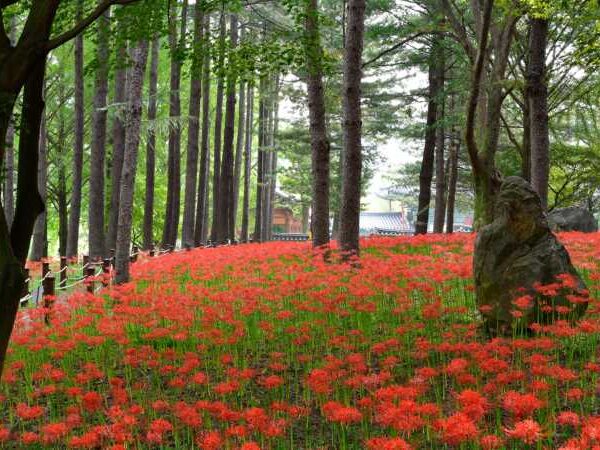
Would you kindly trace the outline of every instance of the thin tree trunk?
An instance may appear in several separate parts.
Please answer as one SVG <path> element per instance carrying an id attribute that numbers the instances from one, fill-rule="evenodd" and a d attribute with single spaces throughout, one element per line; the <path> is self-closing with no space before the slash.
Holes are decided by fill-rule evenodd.
<path id="1" fill-rule="evenodd" d="M 115 88 L 113 104 L 117 106 L 117 111 L 114 118 L 112 126 L 112 155 L 110 172 L 111 186 L 111 191 L 108 229 L 106 247 L 111 250 L 115 249 L 118 219 L 120 188 L 120 178 L 123 163 L 125 140 L 125 129 L 123 113 L 123 105 L 126 100 L 127 69 L 124 65 L 127 58 L 127 48 L 126 44 L 122 44 L 117 51 L 117 64 L 120 64 L 115 75 L 114 88 Z"/>
<path id="2" fill-rule="evenodd" d="M 439 64 L 439 42 L 437 41 L 432 44 L 429 62 L 429 82 L 428 105 L 424 147 L 420 173 L 419 197 L 418 202 L 417 219 L 415 229 L 415 234 L 426 234 L 428 230 L 429 218 L 429 208 L 431 197 L 431 184 L 433 176 L 434 166 L 434 159 L 436 143 L 436 129 L 438 113 L 438 98 L 441 90 L 443 73 Z"/>
<path id="3" fill-rule="evenodd" d="M 329 182 L 330 148 L 325 121 L 325 95 L 323 85 L 323 50 L 320 37 L 318 16 L 319 4 L 318 0 L 311 0 L 307 2 L 306 21 L 305 25 L 308 45 L 307 49 L 308 91 L 308 105 L 310 128 L 311 161 L 312 169 L 312 216 L 311 223 L 313 243 L 313 247 L 320 247 L 329 244 Z"/>
<path id="4" fill-rule="evenodd" d="M 105 185 L 104 181 L 105 173 L 105 144 L 106 138 L 108 75 L 110 24 L 109 12 L 105 12 L 98 22 L 97 45 L 96 52 L 97 64 L 95 80 L 92 122 L 92 140 L 91 144 L 89 207 L 89 256 L 93 259 L 101 259 L 105 254 L 104 213 Z"/>
<path id="5" fill-rule="evenodd" d="M 254 86 L 250 81 L 247 86 L 246 124 L 245 128 L 246 134 L 245 138 L 244 157 L 244 182 L 243 195 L 242 218 L 241 241 L 245 243 L 249 241 L 249 215 L 250 193 L 252 149 L 253 131 L 253 117 L 254 95 Z"/>
<path id="6" fill-rule="evenodd" d="M 6 139 L 5 155 L 4 168 L 3 202 L 4 205 L 5 216 L 8 226 L 12 224 L 14 213 L 14 138 L 15 134 L 14 125 L 12 118 L 7 130 Z"/>
<path id="7" fill-rule="evenodd" d="M 193 247 L 196 215 L 196 192 L 198 172 L 198 162 L 201 100 L 202 92 L 202 66 L 203 30 L 204 22 L 202 2 L 196 2 L 194 16 L 194 37 L 190 86 L 187 151 L 183 225 L 182 223 L 182 246 L 187 247 Z"/>
<path id="8" fill-rule="evenodd" d="M 435 204 L 434 221 L 433 227 L 434 233 L 443 233 L 446 208 L 446 197 L 447 193 L 445 159 L 445 130 L 443 125 L 445 110 L 444 100 L 442 97 L 439 102 L 437 118 L 435 161 L 436 179 Z M 443 57 L 440 62 L 442 76 L 440 89 L 443 91 L 444 80 Z"/>
<path id="9" fill-rule="evenodd" d="M 231 235 L 232 228 L 230 222 L 233 205 L 234 150 L 235 113 L 236 97 L 236 75 L 232 70 L 228 70 L 227 77 L 226 99 L 225 122 L 220 181 L 218 212 L 217 243 L 225 243 L 229 240 L 233 241 L 235 237 Z M 238 36 L 238 20 L 236 15 L 232 14 L 230 18 L 230 44 L 233 49 L 237 46 Z"/>
<path id="10" fill-rule="evenodd" d="M 531 162 L 532 164 L 531 155 L 531 119 L 529 99 L 527 93 L 525 93 L 523 107 L 522 111 L 523 115 L 522 119 L 523 127 L 521 166 L 522 177 L 529 182 L 531 182 Z"/>
<path id="11" fill-rule="evenodd" d="M 263 131 L 264 135 L 263 139 L 263 143 L 265 150 L 263 156 L 263 188 L 261 193 L 262 197 L 262 206 L 263 210 L 261 213 L 262 220 L 261 237 L 261 242 L 268 241 L 269 220 L 270 200 L 271 171 L 272 163 L 272 150 L 270 146 L 271 142 L 270 136 L 272 124 L 272 81 L 269 76 L 267 82 L 264 125 Z"/>
<path id="12" fill-rule="evenodd" d="M 211 242 L 216 242 L 218 238 L 218 231 L 220 227 L 220 218 L 219 209 L 220 201 L 219 197 L 220 191 L 221 159 L 222 126 L 223 116 L 224 78 L 225 67 L 224 66 L 226 29 L 225 12 L 221 9 L 220 20 L 219 50 L 217 65 L 217 81 L 216 104 L 214 134 L 213 167 L 213 194 L 212 205 L 213 207 L 211 233 Z"/>
<path id="13" fill-rule="evenodd" d="M 211 58 L 209 41 L 210 35 L 210 15 L 206 14 L 204 20 L 204 34 L 202 82 L 202 125 L 200 165 L 200 172 L 198 182 L 198 193 L 195 229 L 194 236 L 195 245 L 198 246 L 206 243 L 208 234 L 208 216 L 209 194 L 210 158 L 210 114 Z"/>
<path id="14" fill-rule="evenodd" d="M 127 68 L 124 65 L 127 58 L 127 47 L 124 43 L 117 51 L 118 64 L 120 64 L 115 76 L 114 86 L 115 90 L 113 104 L 118 105 L 116 114 L 112 125 L 112 145 L 113 149 L 111 165 L 111 192 L 107 241 L 106 245 L 109 250 L 115 250 L 118 220 L 121 172 L 123 164 L 125 140 L 125 126 L 123 120 L 123 105 L 126 99 Z"/>
<path id="15" fill-rule="evenodd" d="M 363 46 L 365 11 L 365 0 L 349 0 L 348 5 L 347 32 L 344 62 L 344 143 L 345 148 L 344 157 L 344 175 L 343 179 L 340 232 L 340 248 L 346 253 L 359 254 L 359 225 L 361 190 L 362 162 L 362 151 L 361 136 L 362 132 L 361 105 L 362 54 Z"/>
<path id="16" fill-rule="evenodd" d="M 267 116 L 266 99 L 266 92 L 267 80 L 265 76 L 261 76 L 259 88 L 259 111 L 258 134 L 257 183 L 256 199 L 255 222 L 254 241 L 262 242 L 264 240 L 263 231 L 264 226 L 263 221 L 265 181 L 265 168 L 266 162 L 265 141 Z"/>
<path id="17" fill-rule="evenodd" d="M 246 117 L 245 119 L 246 109 L 246 90 L 244 81 L 240 81 L 239 86 L 238 124 L 237 127 L 237 136 L 234 173 L 233 186 L 233 206 L 230 212 L 230 227 L 231 225 L 230 235 L 235 237 L 236 231 L 236 225 L 239 206 L 240 186 L 243 160 L 244 144 L 244 137 L 246 133 L 245 127 Z"/>
<path id="18" fill-rule="evenodd" d="M 146 250 L 153 248 L 154 244 L 153 224 L 154 206 L 155 155 L 156 141 L 156 135 L 153 122 L 156 118 L 157 112 L 157 93 L 160 40 L 157 36 L 152 43 L 149 80 L 148 105 L 148 110 L 147 114 L 150 125 L 147 136 L 146 155 L 145 199 L 144 206 L 143 245 Z"/>
<path id="19" fill-rule="evenodd" d="M 72 190 L 70 206 L 70 212 L 66 256 L 71 258 L 78 255 L 79 237 L 79 230 L 81 214 L 82 187 L 83 169 L 84 135 L 84 45 L 83 34 L 81 33 L 76 37 L 74 54 L 75 60 L 75 90 L 74 95 L 75 99 L 74 108 L 74 128 L 73 173 Z M 77 21 L 81 20 L 83 12 L 83 0 L 78 0 L 77 7 Z"/>
<path id="20" fill-rule="evenodd" d="M 276 196 L 278 159 L 277 136 L 279 124 L 279 96 L 280 84 L 279 75 L 276 75 L 275 79 L 273 95 L 271 105 L 271 123 L 269 135 L 270 158 L 269 183 L 269 195 L 267 219 L 268 224 L 267 229 L 267 240 L 272 240 L 273 236 L 273 212 Z"/>
<path id="21" fill-rule="evenodd" d="M 181 179 L 181 127 L 180 123 L 181 109 L 181 100 L 180 95 L 182 62 L 180 58 L 180 51 L 184 48 L 187 16 L 187 0 L 183 1 L 179 39 L 175 21 L 172 22 L 169 38 L 169 42 L 171 54 L 170 95 L 170 101 L 169 116 L 172 121 L 169 128 L 168 151 L 168 170 L 167 201 L 165 217 L 165 224 L 163 234 L 163 246 L 167 248 L 174 248 L 177 240 L 179 226 Z M 177 3 L 172 3 L 172 17 L 176 17 Z"/>
<path id="22" fill-rule="evenodd" d="M 452 140 L 450 144 L 449 170 L 448 193 L 447 207 L 446 228 L 446 232 L 450 234 L 454 232 L 454 217 L 456 194 L 458 175 L 458 159 L 460 148 L 460 137 L 457 132 L 453 130 L 452 135 Z"/>
<path id="23" fill-rule="evenodd" d="M 548 21 L 544 19 L 534 18 L 531 21 L 531 27 L 529 45 L 529 60 L 527 78 L 527 88 L 530 111 L 531 137 L 531 184 L 535 191 L 539 194 L 543 208 L 547 209 L 550 161 L 548 110 L 548 92 L 546 76 L 546 52 L 548 33 Z"/>
<path id="24" fill-rule="evenodd" d="M 38 190 L 43 203 L 47 205 L 47 194 L 48 166 L 48 155 L 47 136 L 46 115 L 44 111 L 41 118 L 38 151 L 38 172 L 37 176 Z M 38 217 L 34 226 L 32 246 L 29 258 L 33 261 L 40 261 L 48 256 L 47 251 L 47 206 L 46 206 L 43 211 Z"/>
<path id="25" fill-rule="evenodd" d="M 122 283 L 129 281 L 129 267 L 130 245 L 132 233 L 133 203 L 135 187 L 135 181 L 140 134 L 142 111 L 143 82 L 148 52 L 148 44 L 147 40 L 141 40 L 132 51 L 133 66 L 130 73 L 130 79 L 128 85 L 128 96 L 126 118 L 126 138 L 124 159 L 121 176 L 117 239 L 116 256 L 116 283 Z"/>

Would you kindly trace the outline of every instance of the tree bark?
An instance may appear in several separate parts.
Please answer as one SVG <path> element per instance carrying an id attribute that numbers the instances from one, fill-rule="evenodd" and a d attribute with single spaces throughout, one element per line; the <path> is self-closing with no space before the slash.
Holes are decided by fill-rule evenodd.
<path id="1" fill-rule="evenodd" d="M 267 240 L 271 241 L 273 237 L 273 213 L 276 197 L 277 179 L 278 157 L 277 136 L 279 124 L 279 99 L 280 83 L 279 74 L 276 74 L 274 82 L 274 87 L 272 95 L 270 116 L 271 116 L 269 132 L 269 151 L 270 157 L 269 180 L 269 193 L 267 219 Z"/>
<path id="2" fill-rule="evenodd" d="M 141 40 L 132 51 L 132 58 L 133 66 L 130 73 L 130 79 L 128 85 L 128 96 L 126 118 L 126 132 L 125 151 L 121 177 L 117 237 L 116 256 L 116 282 L 120 284 L 129 281 L 130 246 L 132 231 L 133 205 L 136 172 L 141 123 L 142 108 L 143 83 L 148 51 L 148 44 L 147 40 Z"/>
<path id="3" fill-rule="evenodd" d="M 210 36 L 210 15 L 206 14 L 204 20 L 204 37 L 202 81 L 202 126 L 200 164 L 200 172 L 198 182 L 198 197 L 196 205 L 197 209 L 194 236 L 195 245 L 198 246 L 206 243 L 208 235 L 208 216 L 209 194 L 210 158 L 210 112 L 211 60 L 209 40 Z"/>
<path id="4" fill-rule="evenodd" d="M 241 177 L 242 169 L 244 146 L 245 127 L 246 117 L 245 119 L 246 109 L 246 90 L 244 81 L 240 81 L 239 86 L 239 95 L 238 116 L 237 135 L 234 170 L 233 189 L 233 206 L 231 211 L 229 220 L 231 228 L 230 234 L 235 237 L 239 202 Z"/>
<path id="5" fill-rule="evenodd" d="M 149 80 L 148 105 L 147 117 L 150 124 L 147 135 L 146 156 L 145 199 L 144 204 L 143 241 L 144 248 L 148 250 L 154 247 L 153 221 L 154 209 L 155 158 L 156 136 L 154 125 L 152 122 L 156 120 L 157 110 L 158 67 L 159 59 L 160 40 L 157 36 L 152 42 Z"/>
<path id="6" fill-rule="evenodd" d="M 227 74 L 226 102 L 225 115 L 225 123 L 221 169 L 218 208 L 217 234 L 216 242 L 220 244 L 225 243 L 229 240 L 233 241 L 235 237 L 231 233 L 233 230 L 230 222 L 233 205 L 234 150 L 235 111 L 236 99 L 236 75 L 231 67 Z M 230 44 L 233 49 L 237 46 L 238 36 L 238 20 L 236 15 L 232 14 L 230 18 Z"/>
<path id="7" fill-rule="evenodd" d="M 78 255 L 79 237 L 79 230 L 81 214 L 82 187 L 83 169 L 84 135 L 84 45 L 83 34 L 79 34 L 75 40 L 74 59 L 75 57 L 75 71 L 74 78 L 75 90 L 74 95 L 75 99 L 74 108 L 74 128 L 73 173 L 72 190 L 70 206 L 70 212 L 66 256 L 71 258 Z M 83 0 L 78 0 L 77 7 L 77 21 L 80 21 L 83 14 Z"/>
<path id="8" fill-rule="evenodd" d="M 242 216 L 241 241 L 245 243 L 249 241 L 249 214 L 250 192 L 252 151 L 253 127 L 254 86 L 251 81 L 247 85 L 246 123 L 245 130 L 244 163 L 244 180 L 243 197 Z"/>
<path id="9" fill-rule="evenodd" d="M 524 101 L 522 111 L 523 115 L 522 119 L 523 127 L 522 147 L 521 164 L 521 176 L 530 183 L 531 181 L 531 118 L 529 101 L 527 92 L 524 95 Z"/>
<path id="10" fill-rule="evenodd" d="M 38 191 L 44 205 L 47 205 L 48 158 L 47 149 L 48 151 L 47 139 L 46 114 L 42 113 L 40 128 L 38 151 L 38 171 L 37 175 Z M 40 261 L 47 257 L 47 208 L 39 214 L 34 227 L 32 246 L 30 256 L 30 261 Z"/>
<path id="11" fill-rule="evenodd" d="M 452 138 L 450 145 L 449 170 L 448 192 L 446 226 L 446 232 L 449 234 L 453 233 L 454 229 L 454 215 L 456 199 L 456 192 L 458 176 L 458 159 L 460 148 L 460 139 L 456 132 L 453 129 Z"/>
<path id="12" fill-rule="evenodd" d="M 179 37 L 176 26 L 176 21 L 172 21 L 169 37 L 169 43 L 171 54 L 170 92 L 169 115 L 172 121 L 169 128 L 168 151 L 168 171 L 167 200 L 165 216 L 165 224 L 163 232 L 163 246 L 167 248 L 175 248 L 177 239 L 179 226 L 181 183 L 181 127 L 180 123 L 181 109 L 181 100 L 180 95 L 182 63 L 180 53 L 185 45 L 185 40 L 187 16 L 187 0 L 183 1 Z M 177 3 L 173 3 L 171 17 L 177 17 L 176 11 Z"/>
<path id="13" fill-rule="evenodd" d="M 56 166 L 58 182 L 57 187 L 56 205 L 58 211 L 59 225 L 58 233 L 59 237 L 59 256 L 66 256 L 68 234 L 68 222 L 69 218 L 68 213 L 67 176 L 67 166 L 69 151 L 67 143 L 67 135 L 65 115 L 65 108 L 60 107 L 58 114 L 58 129 L 56 151 L 58 155 Z M 66 99 L 65 84 L 62 79 L 59 82 L 59 94 L 61 99 Z"/>
<path id="14" fill-rule="evenodd" d="M 527 76 L 527 89 L 530 112 L 531 152 L 531 184 L 535 191 L 539 194 L 543 208 L 547 209 L 550 163 L 549 129 L 548 118 L 548 92 L 546 76 L 546 52 L 548 32 L 548 21 L 544 19 L 535 18 L 531 20 L 531 27 L 529 43 L 529 58 Z"/>
<path id="15" fill-rule="evenodd" d="M 318 12 L 319 6 L 318 0 L 310 0 L 307 4 L 305 27 L 306 31 L 307 51 L 308 89 L 308 109 L 309 113 L 312 177 L 312 197 L 313 203 L 311 224 L 313 247 L 321 247 L 329 244 L 329 186 L 330 148 L 325 119 L 325 95 L 323 85 L 323 50 L 320 37 Z"/>
<path id="16" fill-rule="evenodd" d="M 415 234 L 425 234 L 428 232 L 429 218 L 429 211 L 431 196 L 431 186 L 434 168 L 434 160 L 436 144 L 436 132 L 439 104 L 439 99 L 442 83 L 443 72 L 439 63 L 439 38 L 435 38 L 430 51 L 429 64 L 429 85 L 427 117 L 423 155 L 421 165 L 419 181 L 419 194 Z"/>
<path id="17" fill-rule="evenodd" d="M 6 222 L 10 226 L 12 223 L 14 215 L 14 144 L 15 130 L 12 118 L 7 128 L 4 167 L 3 202 L 4 206 Z"/>
<path id="18" fill-rule="evenodd" d="M 201 100 L 202 92 L 202 69 L 203 61 L 202 57 L 204 20 L 203 15 L 203 5 L 200 1 L 195 4 L 194 19 L 194 35 L 190 87 L 188 118 L 188 129 L 184 207 L 184 213 L 182 227 L 182 246 L 187 247 L 193 247 L 196 215 L 196 191 L 198 172 L 198 162 Z"/>
<path id="19" fill-rule="evenodd" d="M 435 158 L 436 180 L 435 202 L 434 223 L 433 225 L 434 233 L 443 233 L 446 208 L 446 197 L 447 193 L 446 180 L 445 155 L 445 129 L 443 124 L 445 111 L 444 106 L 444 98 L 439 98 L 438 111 L 436 122 L 436 143 Z M 445 70 L 443 66 L 443 56 L 439 64 L 442 66 L 440 71 L 442 75 L 440 90 L 443 97 Z"/>
<path id="20" fill-rule="evenodd" d="M 104 216 L 105 182 L 105 144 L 106 138 L 108 75 L 110 24 L 110 15 L 107 11 L 99 20 L 98 25 L 96 56 L 98 65 L 96 69 L 93 106 L 92 125 L 92 140 L 91 144 L 89 205 L 89 256 L 93 259 L 100 259 L 104 257 L 106 252 L 105 243 Z"/>
<path id="21" fill-rule="evenodd" d="M 117 63 L 119 66 L 115 75 L 114 88 L 115 88 L 113 104 L 117 105 L 117 111 L 114 118 L 112 126 L 112 146 L 111 175 L 111 191 L 108 229 L 106 247 L 110 250 L 114 250 L 116 244 L 119 208 L 120 186 L 121 174 L 124 156 L 125 136 L 125 125 L 123 121 L 123 105 L 126 100 L 127 67 L 125 65 L 127 58 L 127 47 L 125 42 L 117 49 Z"/>
<path id="22" fill-rule="evenodd" d="M 267 85 L 267 78 L 261 75 L 259 89 L 258 147 L 257 166 L 257 184 L 256 199 L 254 241 L 263 242 L 264 238 L 263 232 L 264 228 L 264 203 L 265 181 L 265 172 L 266 158 L 265 143 L 267 119 L 266 95 Z"/>
<path id="23" fill-rule="evenodd" d="M 221 9 L 220 20 L 219 50 L 217 65 L 217 81 L 216 104 L 214 134 L 213 165 L 213 194 L 212 205 L 213 207 L 211 233 L 210 235 L 212 243 L 217 242 L 220 225 L 220 218 L 219 209 L 220 201 L 219 197 L 220 193 L 221 154 L 223 111 L 224 83 L 225 69 L 224 65 L 226 28 L 225 13 Z"/>
<path id="24" fill-rule="evenodd" d="M 343 180 L 339 247 L 346 254 L 359 254 L 359 225 L 361 190 L 362 164 L 362 148 L 361 137 L 362 131 L 361 104 L 362 55 L 364 40 L 365 0 L 349 0 L 347 18 L 347 32 L 344 59 L 344 142 L 345 149 L 344 156 L 344 175 Z"/>

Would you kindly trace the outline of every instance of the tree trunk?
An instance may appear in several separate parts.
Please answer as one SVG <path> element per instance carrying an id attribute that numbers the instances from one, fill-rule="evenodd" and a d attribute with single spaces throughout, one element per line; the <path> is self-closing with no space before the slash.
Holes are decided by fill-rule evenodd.
<path id="1" fill-rule="evenodd" d="M 75 99 L 74 106 L 74 129 L 73 172 L 72 191 L 71 198 L 67 248 L 66 252 L 66 256 L 71 258 L 78 255 L 79 235 L 79 230 L 81 214 L 82 187 L 83 169 L 84 135 L 84 45 L 83 34 L 81 33 L 76 37 L 74 54 L 75 60 L 75 90 L 74 95 Z M 83 0 L 78 0 L 77 7 L 77 20 L 80 21 L 83 13 Z"/>
<path id="2" fill-rule="evenodd" d="M 246 134 L 245 138 L 244 157 L 244 182 L 243 195 L 242 218 L 241 241 L 245 243 L 249 241 L 249 215 L 250 193 L 252 148 L 253 132 L 253 117 L 254 95 L 254 87 L 251 81 L 247 86 L 246 124 L 245 128 Z"/>
<path id="3" fill-rule="evenodd" d="M 221 217 L 219 213 L 220 198 L 219 200 L 220 188 L 221 162 L 221 150 L 222 132 L 223 110 L 224 84 L 225 69 L 224 65 L 226 28 L 225 13 L 221 9 L 220 20 L 219 50 L 217 65 L 217 81 L 216 104 L 214 133 L 213 168 L 213 194 L 212 205 L 213 207 L 211 233 L 211 242 L 216 242 L 218 238 L 218 231 L 221 225 L 219 224 Z"/>
<path id="4" fill-rule="evenodd" d="M 530 112 L 531 152 L 531 184 L 535 191 L 539 194 L 543 208 L 547 209 L 550 162 L 549 134 L 548 113 L 548 92 L 546 76 L 546 52 L 548 32 L 548 21 L 544 19 L 535 18 L 531 20 L 531 27 L 529 43 L 529 58 L 527 74 L 527 89 Z"/>
<path id="5" fill-rule="evenodd" d="M 236 226 L 239 202 L 240 187 L 244 146 L 245 127 L 246 117 L 245 119 L 246 109 L 246 91 L 244 82 L 240 80 L 239 87 L 238 123 L 237 128 L 237 136 L 234 173 L 233 186 L 233 206 L 230 212 L 230 220 L 229 218 L 231 229 L 230 234 L 235 237 L 236 233 Z"/>
<path id="6" fill-rule="evenodd" d="M 204 30 L 205 44 L 203 48 L 204 57 L 202 75 L 202 127 L 200 165 L 200 171 L 198 183 L 198 193 L 195 229 L 194 236 L 195 245 L 198 246 L 206 243 L 208 234 L 208 216 L 209 194 L 210 158 L 210 114 L 211 60 L 209 40 L 210 36 L 210 15 L 206 14 L 204 20 Z"/>
<path id="7" fill-rule="evenodd" d="M 269 240 L 269 225 L 271 221 L 269 216 L 270 206 L 270 195 L 272 159 L 273 155 L 271 146 L 272 110 L 272 81 L 269 76 L 267 83 L 265 109 L 265 121 L 263 131 L 264 135 L 263 140 L 264 149 L 263 160 L 263 176 L 262 203 L 262 210 L 261 214 L 262 220 L 261 234 L 263 242 Z"/>
<path id="8" fill-rule="evenodd" d="M 339 244 L 343 252 L 347 254 L 359 254 L 359 225 L 361 190 L 362 162 L 362 150 L 361 137 L 362 131 L 361 104 L 362 59 L 365 13 L 365 0 L 348 0 L 347 31 L 344 59 L 344 167 Z"/>
<path id="9" fill-rule="evenodd" d="M 5 218 L 9 227 L 12 223 L 14 215 L 14 139 L 15 133 L 13 120 L 12 119 L 8 127 L 6 135 L 6 142 L 4 168 L 3 201 L 5 213 Z"/>
<path id="10" fill-rule="evenodd" d="M 266 92 L 267 80 L 265 76 L 261 76 L 259 90 L 259 111 L 258 134 L 257 181 L 255 221 L 254 241 L 263 242 L 264 238 L 263 232 L 264 226 L 263 222 L 264 210 L 265 174 L 266 156 L 265 147 L 266 127 L 267 121 Z"/>
<path id="11" fill-rule="evenodd" d="M 97 61 L 95 80 L 92 121 L 92 135 L 90 164 L 89 217 L 89 256 L 93 259 L 102 259 L 106 254 L 104 229 L 105 169 L 105 149 L 107 113 L 106 111 L 108 86 L 110 21 L 109 12 L 105 12 L 99 20 L 98 25 L 96 57 Z"/>
<path id="12" fill-rule="evenodd" d="M 446 225 L 446 232 L 450 234 L 454 232 L 454 217 L 458 171 L 458 159 L 460 148 L 460 139 L 457 133 L 453 129 L 452 136 L 452 140 L 450 144 L 449 171 L 448 193 Z"/>
<path id="13" fill-rule="evenodd" d="M 443 69 L 439 63 L 439 39 L 436 38 L 430 50 L 429 67 L 429 84 L 427 118 L 424 147 L 419 180 L 419 194 L 416 225 L 415 230 L 415 234 L 425 234 L 428 232 L 429 216 L 429 208 L 431 197 L 431 184 L 433 176 L 434 166 L 434 159 L 436 144 L 436 130 L 439 104 L 439 97 L 442 86 Z"/>
<path id="14" fill-rule="evenodd" d="M 194 35 L 190 87 L 188 118 L 188 132 L 186 166 L 185 194 L 184 199 L 184 212 L 182 228 L 182 246 L 187 247 L 193 247 L 196 215 L 196 189 L 198 170 L 199 137 L 200 121 L 200 111 L 202 91 L 202 68 L 203 28 L 204 24 L 203 11 L 203 5 L 200 1 L 195 4 L 194 21 Z"/>
<path id="15" fill-rule="evenodd" d="M 277 136 L 279 124 L 279 96 L 280 86 L 279 73 L 275 78 L 274 87 L 271 104 L 270 116 L 271 116 L 269 132 L 270 163 L 269 176 L 269 194 L 267 218 L 267 240 L 272 240 L 273 236 L 273 212 L 276 196 L 278 159 Z"/>
<path id="16" fill-rule="evenodd" d="M 436 172 L 436 181 L 435 204 L 434 221 L 433 228 L 435 233 L 443 233 L 446 208 L 446 196 L 447 192 L 446 185 L 445 150 L 445 131 L 443 123 L 445 111 L 444 108 L 444 100 L 442 97 L 439 101 L 437 119 L 435 160 Z M 443 91 L 444 79 L 444 70 L 442 69 L 441 91 Z M 443 64 L 443 60 L 439 64 Z"/>
<path id="17" fill-rule="evenodd" d="M 312 169 L 312 199 L 313 203 L 311 224 L 313 247 L 321 247 L 329 244 L 329 182 L 330 148 L 325 121 L 325 95 L 323 85 L 323 51 L 319 29 L 318 11 L 319 7 L 318 0 L 311 0 L 307 2 L 306 21 L 305 26 L 308 46 L 306 50 L 307 54 L 308 88 L 308 105 L 310 128 L 311 161 Z"/>
<path id="18" fill-rule="evenodd" d="M 170 28 L 169 41 L 171 56 L 170 91 L 169 117 L 172 121 L 169 130 L 168 148 L 167 201 L 165 215 L 165 223 L 163 233 L 163 247 L 168 248 L 175 248 L 179 229 L 181 178 L 181 127 L 180 123 L 181 107 L 180 95 L 182 62 L 180 52 L 184 48 L 187 16 L 187 0 L 183 1 L 181 20 L 181 29 L 178 37 L 176 21 L 172 21 Z M 171 17 L 177 17 L 176 11 L 177 3 L 173 3 L 171 7 Z"/>
<path id="19" fill-rule="evenodd" d="M 111 191 L 108 229 L 106 246 L 110 250 L 115 250 L 118 219 L 121 173 L 123 164 L 125 140 L 125 126 L 123 120 L 123 105 L 126 99 L 127 68 L 124 65 L 127 58 L 127 46 L 124 44 L 117 49 L 117 64 L 121 64 L 116 71 L 114 84 L 115 90 L 113 104 L 117 105 L 117 111 L 114 118 L 112 126 L 112 147 L 113 151 L 111 165 Z"/>
<path id="20" fill-rule="evenodd" d="M 48 155 L 46 118 L 46 114 L 43 112 L 40 127 L 38 151 L 38 171 L 37 175 L 38 191 L 44 205 L 47 205 L 48 158 Z M 39 215 L 34 226 L 32 246 L 30 254 L 31 261 L 40 261 L 47 258 L 47 206 L 43 212 Z"/>
<path id="21" fill-rule="evenodd" d="M 59 124 L 57 150 L 58 154 L 57 171 L 58 184 L 57 189 L 57 205 L 59 220 L 59 256 L 66 256 L 68 235 L 68 205 L 67 182 L 67 169 L 66 165 L 68 160 L 69 153 L 67 143 L 67 136 L 65 116 L 65 108 L 61 107 L 58 114 Z M 60 96 L 61 100 L 67 96 L 64 90 L 65 86 L 61 79 L 61 83 L 59 87 Z"/>
<path id="22" fill-rule="evenodd" d="M 117 237 L 116 256 L 116 283 L 124 283 L 129 281 L 129 269 L 130 245 L 132 233 L 133 203 L 135 187 L 135 181 L 140 134 L 142 110 L 143 82 L 148 52 L 148 44 L 147 40 L 141 40 L 132 51 L 131 57 L 133 64 L 128 85 L 128 96 L 126 118 L 126 132 L 125 151 L 121 177 Z"/>
<path id="23" fill-rule="evenodd" d="M 531 181 L 531 118 L 528 94 L 525 92 L 523 96 L 524 99 L 522 111 L 523 117 L 522 116 L 523 130 L 522 144 L 521 165 L 521 176 L 530 183 Z"/>
<path id="24" fill-rule="evenodd" d="M 15 320 L 25 278 L 23 271 L 35 222 L 38 216 L 45 208 L 38 191 L 37 176 L 40 129 L 44 105 L 43 95 L 45 64 L 45 57 L 40 57 L 39 61 L 32 69 L 24 87 L 19 139 L 17 193 L 15 214 L 10 233 L 6 222 L 2 205 L 0 205 L 0 291 L 2 295 L 0 299 L 0 377 L 4 366 L 5 356 Z M 4 144 L 6 130 L 12 113 L 11 98 L 13 106 L 16 98 L 14 94 L 0 92 L 0 114 L 0 144 Z M 1 153 L 0 160 L 5 156 Z"/>
<path id="25" fill-rule="evenodd" d="M 235 113 L 236 97 L 236 74 L 230 69 L 227 74 L 226 104 L 224 137 L 221 168 L 218 210 L 217 243 L 225 243 L 229 240 L 233 241 L 235 237 L 231 235 L 232 227 L 230 222 L 233 205 L 234 150 Z M 230 18 L 230 44 L 233 50 L 237 46 L 238 36 L 238 20 L 236 15 L 232 14 Z"/>
<path id="26" fill-rule="evenodd" d="M 154 209 L 155 154 L 156 142 L 156 135 L 153 122 L 156 120 L 157 110 L 158 67 L 159 59 L 160 40 L 157 36 L 152 42 L 149 80 L 148 105 L 148 110 L 147 114 L 150 125 L 147 136 L 146 155 L 145 199 L 144 206 L 143 241 L 144 248 L 148 250 L 154 247 L 153 221 Z"/>

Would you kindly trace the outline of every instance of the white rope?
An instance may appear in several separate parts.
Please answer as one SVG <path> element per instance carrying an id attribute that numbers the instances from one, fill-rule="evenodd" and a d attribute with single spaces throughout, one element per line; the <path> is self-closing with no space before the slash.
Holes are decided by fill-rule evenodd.
<path id="1" fill-rule="evenodd" d="M 33 295 L 29 294 L 25 296 L 20 299 L 20 303 L 23 303 L 31 299 Z"/>

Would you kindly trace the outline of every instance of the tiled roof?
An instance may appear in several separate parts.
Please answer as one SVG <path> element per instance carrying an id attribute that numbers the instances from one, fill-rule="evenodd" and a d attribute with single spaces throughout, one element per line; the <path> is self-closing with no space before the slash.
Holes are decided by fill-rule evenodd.
<path id="1" fill-rule="evenodd" d="M 360 212 L 360 227 L 361 233 L 369 233 L 376 230 L 395 231 L 399 232 L 408 231 L 411 229 L 410 225 L 402 213 L 398 212 Z"/>

